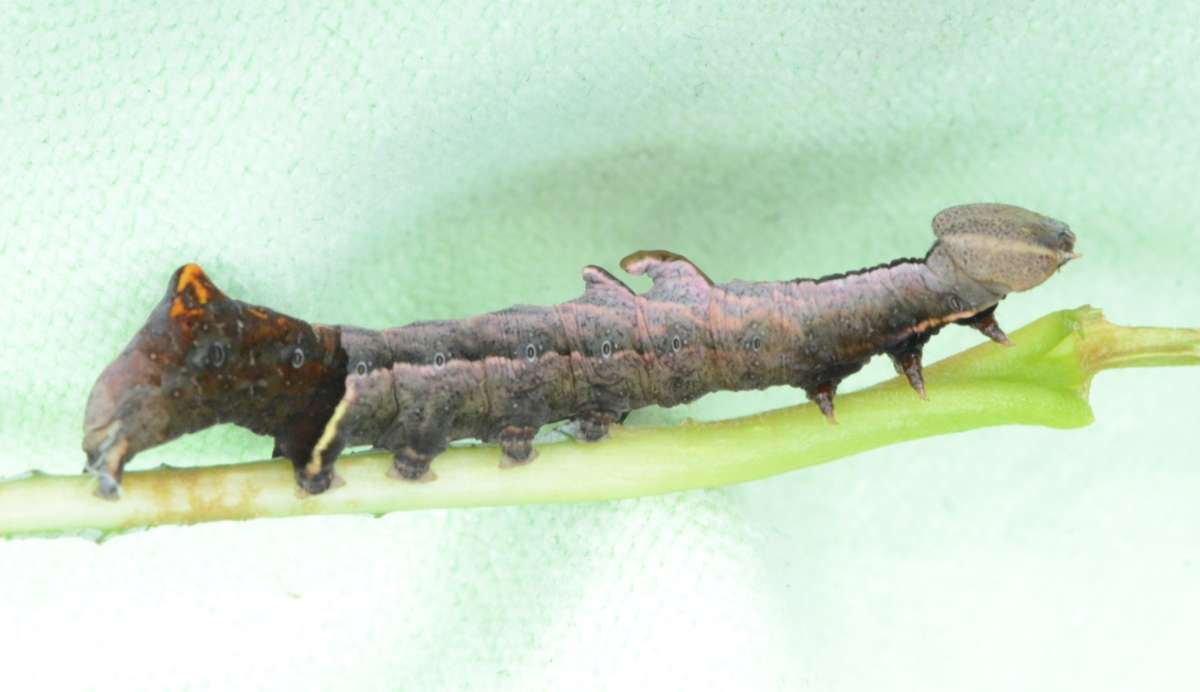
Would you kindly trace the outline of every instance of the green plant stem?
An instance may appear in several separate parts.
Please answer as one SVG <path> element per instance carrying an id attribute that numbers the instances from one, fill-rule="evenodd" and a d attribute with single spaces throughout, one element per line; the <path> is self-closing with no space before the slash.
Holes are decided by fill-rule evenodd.
<path id="1" fill-rule="evenodd" d="M 1200 329 L 1125 328 L 1106 322 L 1099 311 L 1088 307 L 1048 315 L 1012 334 L 1013 348 L 986 343 L 933 365 L 925 371 L 930 401 L 921 401 L 899 378 L 837 399 L 839 425 L 829 425 L 811 404 L 726 421 L 661 428 L 616 428 L 610 438 L 592 445 L 570 441 L 541 445 L 539 458 L 528 466 L 503 470 L 497 467 L 499 452 L 493 447 L 452 448 L 433 465 L 439 480 L 421 484 L 402 483 L 386 476 L 391 457 L 380 453 L 353 454 L 338 461 L 337 470 L 345 485 L 318 496 L 299 497 L 287 462 L 269 461 L 184 469 L 165 467 L 125 474 L 122 499 L 114 503 L 95 497 L 90 477 L 39 475 L 0 483 L 0 535 L 63 533 L 91 530 L 103 533 L 154 525 L 316 514 L 383 513 L 410 509 L 607 500 L 740 483 L 810 466 L 901 441 L 996 425 L 1027 424 L 1069 429 L 1092 422 L 1087 392 L 1094 373 L 1110 368 L 1200 364 Z"/>

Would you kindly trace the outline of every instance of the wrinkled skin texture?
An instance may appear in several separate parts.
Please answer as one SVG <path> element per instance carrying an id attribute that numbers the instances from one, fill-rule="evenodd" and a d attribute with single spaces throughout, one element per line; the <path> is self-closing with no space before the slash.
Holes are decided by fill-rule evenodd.
<path id="1" fill-rule="evenodd" d="M 90 395 L 85 416 L 83 448 L 87 456 L 87 469 L 98 476 L 100 496 L 115 498 L 124 466 L 137 452 L 221 422 L 230 422 L 276 438 L 276 449 L 299 464 L 308 463 L 311 450 L 344 389 L 345 357 L 339 346 L 339 330 L 321 327 L 226 297 L 197 266 L 191 263 L 177 270 L 168 283 L 166 294 L 124 351 L 102 372 Z"/>
<path id="2" fill-rule="evenodd" d="M 584 269 L 585 293 L 574 301 L 550 307 L 522 306 L 465 320 L 419 323 L 345 344 L 352 364 L 345 401 L 326 438 L 341 444 L 368 444 L 393 451 L 396 475 L 409 480 L 432 480 L 430 463 L 452 440 L 471 437 L 500 443 L 503 466 L 525 463 L 533 458 L 532 438 L 541 424 L 571 418 L 581 439 L 598 440 L 630 410 L 653 404 L 672 407 L 712 391 L 754 389 L 783 384 L 802 388 L 832 422 L 833 397 L 841 380 L 860 369 L 874 355 L 886 353 L 921 397 L 926 396 L 920 360 L 923 344 L 944 325 L 961 322 L 1004 344 L 1008 340 L 993 318 L 995 306 L 1007 293 L 1037 286 L 1073 257 L 1074 236 L 1062 222 L 1010 205 L 976 204 L 945 209 L 933 222 L 937 242 L 927 256 L 817 280 L 716 284 L 685 258 L 666 251 L 636 252 L 621 263 L 626 272 L 651 276 L 653 287 L 641 296 L 597 266 Z"/>
<path id="3" fill-rule="evenodd" d="M 503 466 L 527 463 L 535 456 L 531 441 L 540 425 L 570 418 L 581 441 L 597 441 L 630 410 L 653 404 L 672 406 L 717 390 L 744 390 L 784 384 L 802 388 L 832 422 L 837 386 L 875 355 L 886 353 L 920 396 L 925 396 L 920 357 L 924 343 L 947 323 L 965 324 L 1004 344 L 1008 341 L 992 314 L 1005 294 L 1038 286 L 1075 255 L 1073 233 L 1060 222 L 1017 207 L 977 203 L 946 209 L 932 221 L 937 241 L 926 256 L 815 280 L 716 284 L 682 256 L 663 251 L 636 252 L 621 263 L 626 272 L 648 275 L 655 283 L 641 296 L 600 267 L 586 267 L 584 295 L 555 307 L 521 306 L 462 320 L 418 323 L 381 332 L 357 328 L 315 326 L 226 298 L 194 264 L 179 269 L 147 324 L 97 382 L 86 413 L 84 448 L 103 495 L 114 496 L 124 463 L 138 451 L 219 422 L 231 422 L 276 438 L 276 451 L 292 460 L 300 487 L 313 494 L 327 489 L 333 479 L 333 461 L 345 445 L 372 445 L 393 452 L 395 475 L 410 481 L 433 480 L 430 464 L 451 440 L 472 437 L 500 444 Z M 303 351 L 302 364 L 293 368 L 295 349 Z"/>

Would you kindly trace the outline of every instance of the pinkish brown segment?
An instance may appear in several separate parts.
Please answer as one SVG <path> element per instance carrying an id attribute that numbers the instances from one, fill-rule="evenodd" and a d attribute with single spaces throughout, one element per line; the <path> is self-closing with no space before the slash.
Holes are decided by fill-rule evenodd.
<path id="1" fill-rule="evenodd" d="M 597 441 L 630 410 L 653 404 L 672 407 L 717 390 L 744 390 L 784 384 L 803 389 L 832 422 L 837 385 L 875 355 L 887 354 L 920 396 L 926 395 L 920 361 L 923 344 L 947 323 L 966 324 L 1003 343 L 1007 340 L 993 317 L 995 307 L 1007 293 L 1037 286 L 1073 257 L 1074 234 L 1061 222 L 1009 205 L 975 204 L 946 209 L 934 218 L 935 244 L 926 256 L 816 280 L 716 284 L 684 257 L 664 251 L 638 252 L 620 263 L 628 273 L 648 275 L 654 285 L 641 296 L 598 266 L 584 268 L 585 293 L 556 307 L 521 306 L 461 320 L 424 322 L 382 331 L 312 325 L 227 298 L 192 264 L 177 272 L 165 298 L 123 354 L 102 374 L 88 404 L 84 441 L 89 467 L 101 477 L 101 493 L 114 495 L 124 463 L 138 451 L 219 422 L 231 422 L 276 437 L 276 451 L 292 460 L 302 489 L 322 493 L 333 480 L 333 461 L 344 445 L 371 445 L 392 451 L 396 476 L 411 481 L 433 480 L 430 464 L 454 439 L 476 438 L 500 444 L 503 466 L 527 463 L 536 456 L 531 441 L 540 425 L 568 418 L 575 421 L 579 439 Z M 287 360 L 298 346 L 304 352 L 304 367 L 289 372 Z"/>
<path id="2" fill-rule="evenodd" d="M 351 365 L 345 414 L 331 423 L 331 438 L 350 445 L 367 444 L 393 450 L 401 477 L 428 478 L 430 462 L 454 439 L 471 438 L 500 442 L 505 466 L 528 460 L 531 440 L 540 424 L 575 419 L 582 440 L 599 440 L 628 411 L 649 405 L 674 406 L 717 390 L 745 390 L 785 384 L 803 389 L 831 421 L 835 421 L 833 399 L 840 382 L 877 354 L 888 354 L 919 396 L 926 396 L 920 356 L 927 339 L 950 322 L 971 325 L 999 342 L 1005 338 L 991 314 L 1009 291 L 1025 290 L 1042 282 L 1073 257 L 1074 236 L 1065 224 L 1014 206 L 978 203 L 941 211 L 933 223 L 938 240 L 924 259 L 911 259 L 815 280 L 716 284 L 684 257 L 665 251 L 636 252 L 621 262 L 626 272 L 650 276 L 654 286 L 640 296 L 599 267 L 584 269 L 585 293 L 575 300 L 552 307 L 521 306 L 464 320 L 422 323 L 383 332 L 370 349 L 374 359 L 355 371 L 357 346 L 347 341 Z M 379 367 L 384 352 L 392 355 L 391 364 Z"/>

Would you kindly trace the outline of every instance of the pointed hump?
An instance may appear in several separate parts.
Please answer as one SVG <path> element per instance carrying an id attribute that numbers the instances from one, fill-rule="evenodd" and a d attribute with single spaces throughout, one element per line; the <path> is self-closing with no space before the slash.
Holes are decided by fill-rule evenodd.
<path id="1" fill-rule="evenodd" d="M 633 253 L 622 260 L 620 264 L 623 269 L 633 275 L 648 275 L 656 285 L 672 281 L 701 282 L 707 286 L 714 285 L 708 276 L 685 257 L 665 250 L 647 250 Z"/>
<path id="2" fill-rule="evenodd" d="M 193 262 L 178 268 L 169 281 L 165 298 L 170 304 L 169 316 L 173 319 L 188 317 L 198 317 L 204 315 L 211 304 L 227 300 L 226 296 L 211 281 L 200 267 Z"/>
<path id="3" fill-rule="evenodd" d="M 587 265 L 582 272 L 582 277 L 585 282 L 585 293 L 597 291 L 614 291 L 632 296 L 634 292 L 624 283 L 602 268 L 592 265 Z"/>
<path id="4" fill-rule="evenodd" d="M 167 291 L 167 296 L 175 296 L 190 293 L 197 303 L 201 305 L 224 296 L 211 281 L 200 266 L 194 263 L 188 263 L 176 270 L 168 282 Z"/>

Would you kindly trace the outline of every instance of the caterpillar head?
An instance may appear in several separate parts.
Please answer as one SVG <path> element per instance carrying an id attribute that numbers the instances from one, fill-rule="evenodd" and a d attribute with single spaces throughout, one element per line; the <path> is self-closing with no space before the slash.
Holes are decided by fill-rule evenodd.
<path id="1" fill-rule="evenodd" d="M 1001 204 L 979 203 L 951 207 L 938 213 L 931 223 L 938 240 L 933 251 L 951 262 L 957 270 L 999 296 L 1032 288 L 1047 280 L 1059 267 L 1079 256 L 1074 251 L 1075 236 L 1065 223 L 1016 206 Z"/>
<path id="2" fill-rule="evenodd" d="M 99 476 L 101 496 L 115 497 L 124 464 L 139 452 L 222 421 L 236 422 L 259 433 L 276 434 L 282 421 L 296 414 L 311 396 L 313 381 L 327 376 L 337 346 L 335 333 L 318 335 L 307 323 L 229 298 L 212 283 L 198 265 L 188 264 L 177 270 L 171 278 L 165 295 L 121 354 L 101 374 L 91 392 L 85 413 L 83 447 L 87 457 L 87 469 Z"/>

